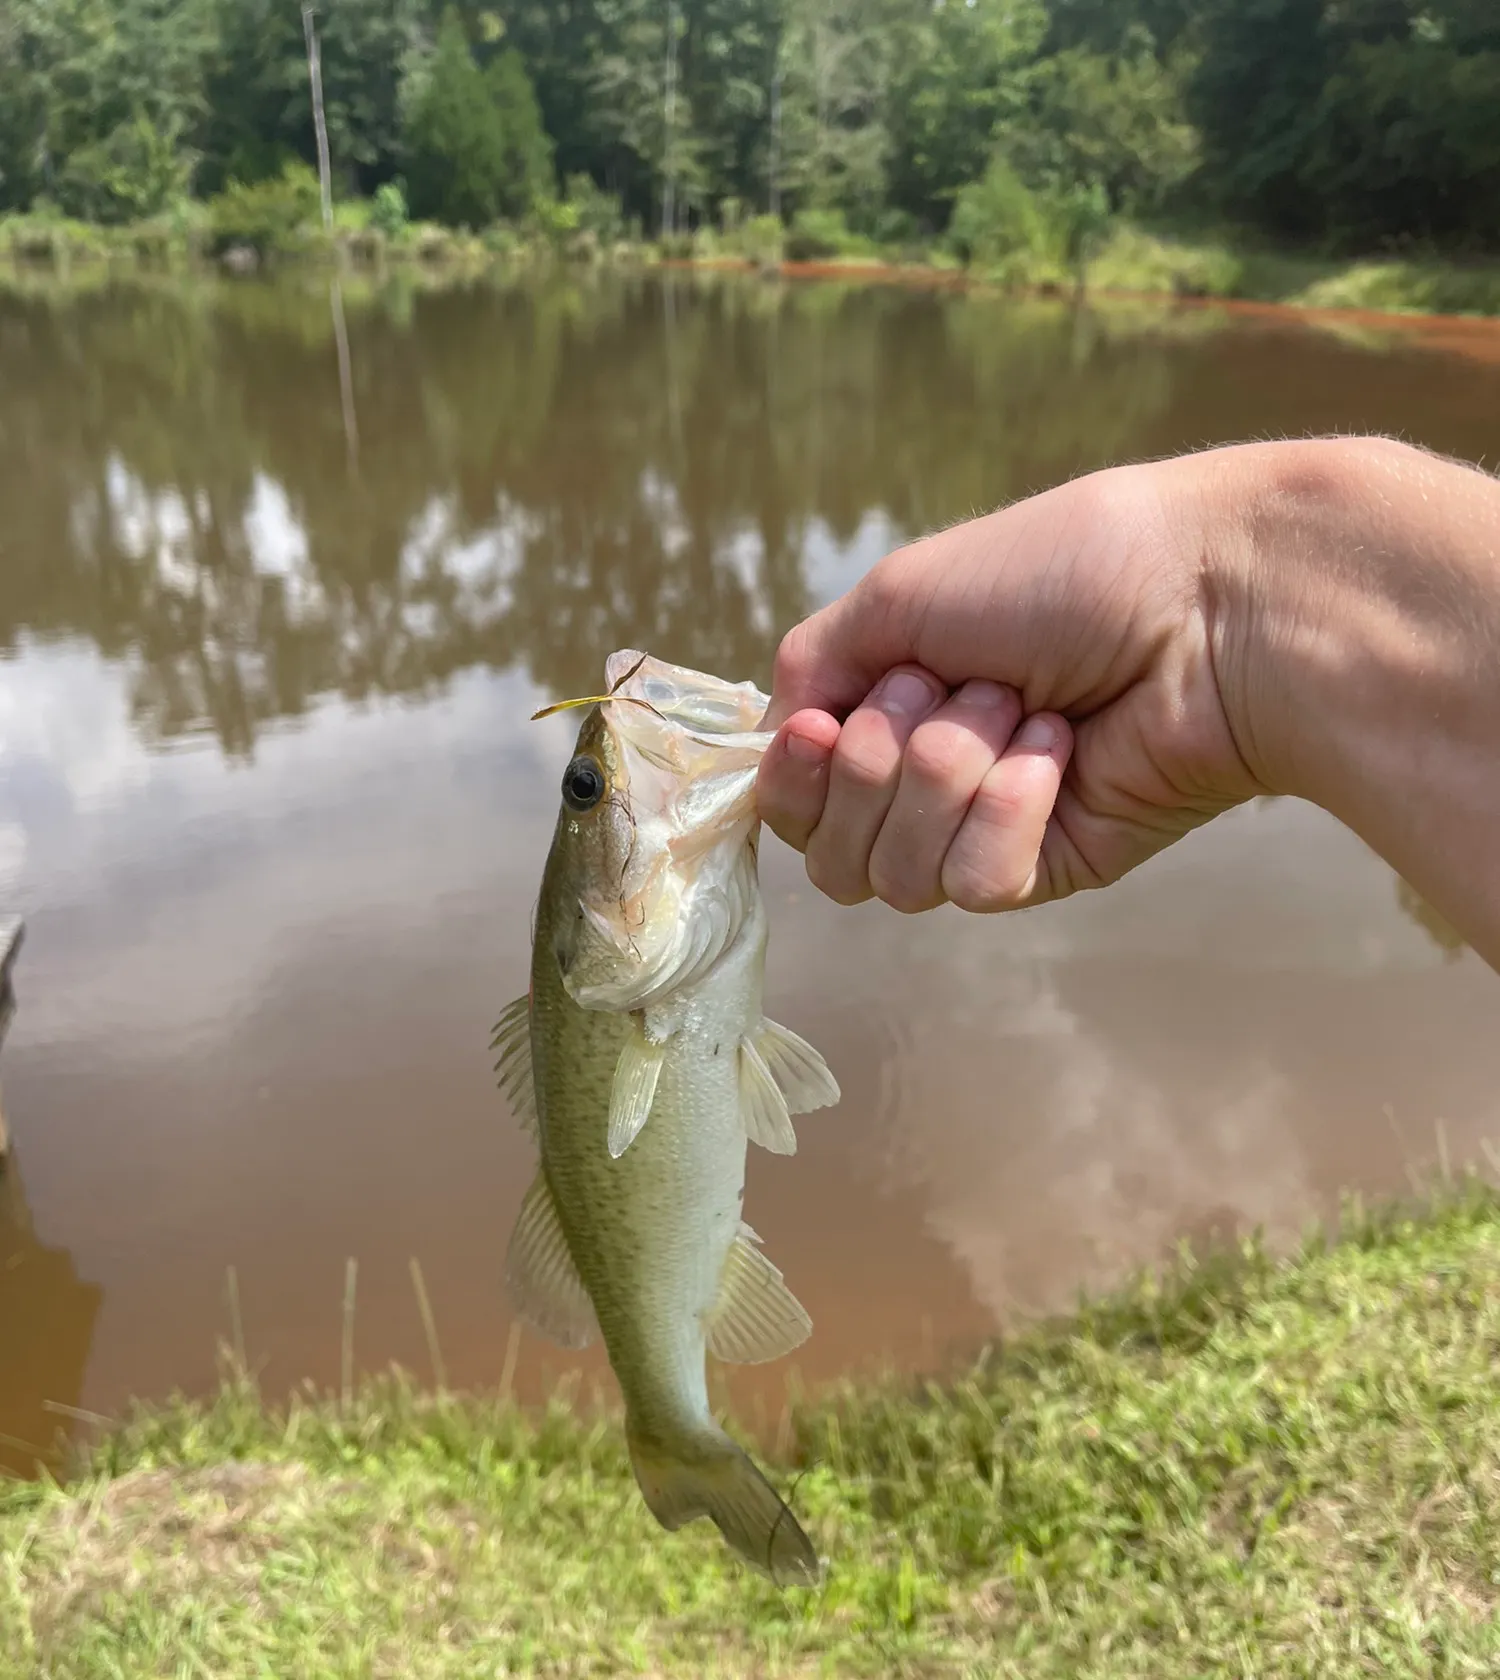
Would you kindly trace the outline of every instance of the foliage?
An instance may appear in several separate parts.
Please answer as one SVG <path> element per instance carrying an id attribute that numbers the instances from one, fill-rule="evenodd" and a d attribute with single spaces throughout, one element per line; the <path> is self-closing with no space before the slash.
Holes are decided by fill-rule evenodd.
<path id="1" fill-rule="evenodd" d="M 1105 54 L 1081 47 L 1064 50 L 1035 62 L 1023 77 L 1017 106 L 996 125 L 996 143 L 1023 180 L 1036 190 L 1099 184 L 1111 207 L 1134 213 L 1159 209 L 1188 178 L 1197 164 L 1196 135 L 1183 109 L 1180 74 L 1157 58 L 1148 34 L 1138 29 L 1129 32 L 1117 53 Z"/>
<path id="2" fill-rule="evenodd" d="M 522 221 L 580 177 L 618 201 L 624 224 L 681 234 L 716 227 L 728 239 L 751 216 L 838 212 L 852 236 L 909 247 L 941 234 L 966 190 L 971 228 L 985 170 L 997 154 L 1030 193 L 1064 207 L 1102 191 L 1110 214 L 1235 226 L 1255 237 L 1375 254 L 1441 247 L 1462 253 L 1500 249 L 1500 11 L 1491 0 L 568 0 L 320 0 L 315 16 L 336 195 L 369 195 L 402 176 L 415 214 L 478 228 L 499 217 Z M 0 7 L 0 214 L 49 198 L 73 216 L 109 223 L 157 216 L 185 197 L 278 178 L 288 160 L 316 161 L 303 24 L 297 0 L 6 0 Z"/>
<path id="3" fill-rule="evenodd" d="M 877 255 L 877 248 L 871 239 L 852 233 L 842 210 L 808 208 L 798 212 L 784 240 L 785 255 L 792 261 L 816 261 L 845 257 Z"/>
<path id="4" fill-rule="evenodd" d="M 785 230 L 779 218 L 771 215 L 762 215 L 749 218 L 734 231 L 732 238 L 735 249 L 752 262 L 762 265 L 773 265 L 781 261 L 784 251 Z"/>
<path id="5" fill-rule="evenodd" d="M 402 136 L 411 206 L 415 214 L 454 226 L 481 227 L 498 215 L 506 167 L 504 126 L 483 74 L 472 55 L 461 18 L 452 8 L 445 15 L 433 53 L 417 74 L 419 83 L 409 96 Z"/>
<path id="6" fill-rule="evenodd" d="M 193 168 L 193 157 L 178 144 L 175 133 L 159 131 L 143 110 L 102 139 L 82 146 L 69 157 L 58 181 L 58 202 L 68 212 L 79 218 L 107 224 L 138 220 L 154 216 L 185 197 Z"/>
<path id="7" fill-rule="evenodd" d="M 320 195 L 317 177 L 304 163 L 289 161 L 278 177 L 249 184 L 233 181 L 207 205 L 213 241 L 217 248 L 244 244 L 263 254 L 296 244 L 303 231 L 315 223 L 319 213 Z"/>
<path id="8" fill-rule="evenodd" d="M 513 48 L 502 51 L 483 70 L 475 60 L 460 14 L 452 7 L 445 13 L 431 57 L 413 71 L 413 85 L 408 91 L 403 137 L 407 179 L 413 213 L 455 226 L 481 227 L 499 216 L 520 216 L 551 192 L 551 148 L 524 64 Z"/>
<path id="9" fill-rule="evenodd" d="M 988 269 L 999 268 L 1013 258 L 1039 254 L 1044 248 L 1048 232 L 1043 209 L 1036 196 L 1001 156 L 993 158 L 980 179 L 959 191 L 948 236 L 963 261 Z"/>
<path id="10" fill-rule="evenodd" d="M 397 239 L 409 224 L 409 210 L 404 191 L 398 182 L 385 182 L 377 189 L 372 202 L 369 217 L 369 225 L 388 239 Z"/>
<path id="11" fill-rule="evenodd" d="M 618 195 L 602 191 L 585 172 L 571 175 L 566 184 L 565 202 L 571 213 L 569 219 L 572 227 L 587 233 L 602 246 L 614 244 L 625 237 L 626 225 L 622 206 Z"/>

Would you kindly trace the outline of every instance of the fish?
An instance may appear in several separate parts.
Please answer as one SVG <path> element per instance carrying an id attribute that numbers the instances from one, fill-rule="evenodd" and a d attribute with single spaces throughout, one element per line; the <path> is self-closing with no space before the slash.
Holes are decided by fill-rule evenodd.
<path id="1" fill-rule="evenodd" d="M 809 1537 L 757 1464 L 714 1419 L 707 1392 L 706 1353 L 733 1364 L 782 1358 L 809 1336 L 812 1322 L 742 1215 L 749 1143 L 786 1156 L 797 1149 L 792 1117 L 837 1103 L 840 1087 L 819 1052 L 761 1010 L 768 923 L 758 877 L 757 768 L 773 736 L 756 728 L 770 702 L 752 683 L 734 683 L 626 649 L 607 658 L 605 695 L 568 703 L 589 706 L 561 780 L 561 799 L 534 916 L 529 991 L 503 1011 L 493 1036 L 501 1087 L 538 1144 L 538 1171 L 524 1197 L 506 1254 L 506 1285 L 522 1322 L 567 1350 L 601 1339 L 624 1400 L 626 1442 L 639 1493 L 666 1531 L 707 1516 L 739 1558 L 780 1584 L 817 1582 L 822 1565 Z"/>

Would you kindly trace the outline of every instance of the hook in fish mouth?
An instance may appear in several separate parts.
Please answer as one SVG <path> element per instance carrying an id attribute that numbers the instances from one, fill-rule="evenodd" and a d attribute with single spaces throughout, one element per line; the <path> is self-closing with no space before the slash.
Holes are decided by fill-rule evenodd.
<path id="1" fill-rule="evenodd" d="M 560 701 L 540 709 L 532 714 L 531 721 L 537 721 L 567 709 L 596 704 L 603 704 L 613 699 L 620 699 L 642 706 L 664 722 L 668 721 L 656 706 L 641 697 L 619 694 L 618 690 L 633 677 L 645 663 L 648 656 L 643 653 L 633 666 L 616 681 L 607 694 L 586 696 Z"/>

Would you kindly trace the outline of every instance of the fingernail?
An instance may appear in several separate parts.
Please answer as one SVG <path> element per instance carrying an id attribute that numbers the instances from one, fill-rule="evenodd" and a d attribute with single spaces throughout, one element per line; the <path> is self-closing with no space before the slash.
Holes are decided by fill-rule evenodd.
<path id="1" fill-rule="evenodd" d="M 1061 743 L 1062 735 L 1058 723 L 1049 716 L 1033 715 L 1024 722 L 1014 738 L 1013 745 L 1043 753 L 1053 753 Z"/>
<path id="2" fill-rule="evenodd" d="M 996 710 L 1011 703 L 1015 699 L 1014 691 L 1004 685 L 981 679 L 967 681 L 957 697 L 967 705 L 989 710 Z"/>
<path id="3" fill-rule="evenodd" d="M 911 716 L 929 708 L 934 700 L 930 685 L 920 677 L 908 671 L 896 671 L 887 676 L 879 686 L 876 697 L 881 709 L 890 715 Z"/>
<path id="4" fill-rule="evenodd" d="M 815 764 L 826 762 L 829 755 L 827 750 L 815 741 L 801 734 L 793 733 L 786 737 L 785 746 L 788 756 L 800 762 Z"/>

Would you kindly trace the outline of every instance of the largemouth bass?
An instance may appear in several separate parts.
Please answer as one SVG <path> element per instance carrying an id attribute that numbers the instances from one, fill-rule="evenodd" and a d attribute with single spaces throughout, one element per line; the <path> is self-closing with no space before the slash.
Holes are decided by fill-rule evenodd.
<path id="1" fill-rule="evenodd" d="M 757 874 L 756 769 L 772 737 L 755 729 L 769 702 L 752 684 L 733 684 L 624 650 L 607 661 L 608 697 L 590 705 L 562 780 L 562 799 L 535 915 L 529 995 L 508 1007 L 496 1030 L 500 1078 L 514 1109 L 535 1128 L 541 1161 L 509 1243 L 506 1280 L 523 1321 L 562 1346 L 578 1350 L 600 1335 L 624 1397 L 630 1459 L 645 1503 L 667 1530 L 707 1515 L 740 1557 L 778 1581 L 815 1581 L 820 1567 L 809 1538 L 758 1468 L 711 1415 L 704 1353 L 742 1364 L 786 1355 L 809 1335 L 812 1323 L 742 1217 L 748 1141 L 784 1154 L 797 1147 L 790 1116 L 837 1102 L 840 1090 L 819 1053 L 761 1013 L 767 921 Z"/>

